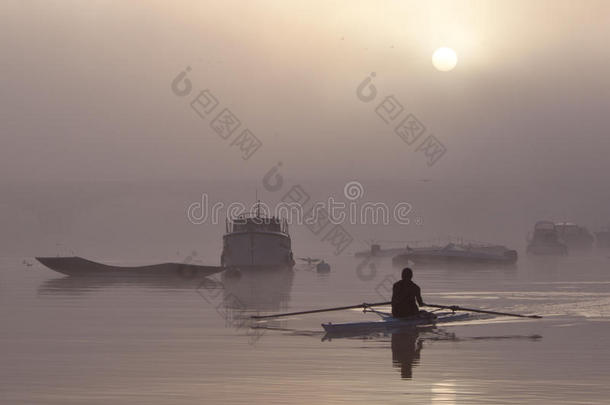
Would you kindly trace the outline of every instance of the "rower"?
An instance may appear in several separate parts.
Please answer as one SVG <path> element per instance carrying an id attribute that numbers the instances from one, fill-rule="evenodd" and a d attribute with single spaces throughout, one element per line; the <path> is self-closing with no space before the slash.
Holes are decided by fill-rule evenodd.
<path id="1" fill-rule="evenodd" d="M 421 291 L 419 286 L 412 281 L 413 273 L 411 269 L 407 267 L 402 270 L 402 279 L 393 284 L 393 293 L 391 302 L 392 306 L 392 316 L 396 318 L 401 318 L 421 315 L 417 303 L 420 307 L 425 305 L 421 296 Z"/>

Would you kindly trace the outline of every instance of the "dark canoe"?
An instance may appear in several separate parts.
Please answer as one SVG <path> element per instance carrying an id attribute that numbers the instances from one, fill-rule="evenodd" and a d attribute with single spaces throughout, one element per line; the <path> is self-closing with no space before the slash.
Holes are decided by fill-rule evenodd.
<path id="1" fill-rule="evenodd" d="M 79 257 L 37 257 L 36 259 L 45 266 L 60 273 L 71 276 L 96 276 L 100 275 L 125 276 L 178 276 L 186 278 L 195 277 L 205 277 L 225 270 L 220 266 L 205 266 L 192 264 L 178 263 L 164 263 L 152 265 L 131 267 L 125 266 L 113 266 L 95 262 Z"/>

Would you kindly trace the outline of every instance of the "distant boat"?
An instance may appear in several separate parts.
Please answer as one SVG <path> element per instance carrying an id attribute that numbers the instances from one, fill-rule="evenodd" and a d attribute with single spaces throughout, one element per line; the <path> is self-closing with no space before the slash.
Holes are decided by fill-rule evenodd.
<path id="1" fill-rule="evenodd" d="M 602 230 L 595 233 L 597 243 L 597 247 L 600 248 L 610 248 L 610 226 Z"/>
<path id="2" fill-rule="evenodd" d="M 528 237 L 527 253 L 537 255 L 568 255 L 568 247 L 563 243 L 560 240 L 558 231 L 554 223 L 550 221 L 538 221 L 535 225 L 533 234 Z"/>
<path id="3" fill-rule="evenodd" d="M 165 263 L 152 265 L 138 266 L 116 266 L 99 263 L 75 256 L 76 257 L 38 257 L 36 258 L 40 263 L 49 268 L 60 273 L 71 276 L 135 276 L 139 277 L 144 276 L 175 276 L 185 278 L 198 277 L 205 277 L 224 270 L 224 268 L 217 266 L 208 266 L 180 263 Z"/>
<path id="4" fill-rule="evenodd" d="M 291 247 L 291 239 L 289 234 L 287 220 L 274 217 L 267 217 L 260 214 L 260 201 L 255 213 L 244 213 L 226 221 L 226 233 L 223 237 L 223 250 L 221 256 L 221 265 L 226 268 L 241 269 L 293 268 L 295 264 Z"/>
<path id="5" fill-rule="evenodd" d="M 331 271 L 330 265 L 326 262 L 323 260 L 316 265 L 316 271 L 319 273 L 327 273 Z"/>
<path id="6" fill-rule="evenodd" d="M 312 258 L 308 257 L 306 258 L 299 258 L 297 259 L 303 261 L 308 264 L 307 265 L 310 270 L 314 268 L 315 266 L 316 271 L 319 273 L 326 273 L 330 272 L 330 265 L 322 259 Z"/>
<path id="7" fill-rule="evenodd" d="M 406 252 L 396 256 L 392 259 L 393 265 L 407 265 L 411 263 L 418 265 L 433 264 L 466 264 L 470 265 L 477 264 L 494 264 L 507 265 L 514 264 L 518 258 L 517 251 L 509 249 L 504 246 L 477 242 L 459 243 L 454 243 L 450 242 L 445 245 L 437 246 L 418 247 L 414 248 L 407 247 Z"/>
<path id="8" fill-rule="evenodd" d="M 298 258 L 298 260 L 305 262 L 309 266 L 311 266 L 323 260 L 321 259 L 314 258 L 308 257 L 304 258 Z"/>
<path id="9" fill-rule="evenodd" d="M 554 224 L 560 241 L 566 245 L 571 250 L 587 250 L 592 248 L 594 243 L 594 236 L 590 233 L 586 227 L 580 226 L 574 223 L 566 222 L 559 222 Z"/>
<path id="10" fill-rule="evenodd" d="M 372 244 L 369 250 L 361 251 L 354 253 L 355 257 L 392 257 L 398 254 L 405 252 L 406 249 L 404 247 L 398 248 L 394 248 L 382 249 L 379 244 Z"/>

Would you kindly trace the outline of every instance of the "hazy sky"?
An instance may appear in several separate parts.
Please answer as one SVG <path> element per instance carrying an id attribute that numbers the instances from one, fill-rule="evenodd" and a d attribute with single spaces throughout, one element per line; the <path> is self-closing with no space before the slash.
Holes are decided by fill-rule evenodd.
<path id="1" fill-rule="evenodd" d="M 604 1 L 301 1 L 43 1 L 3 0 L 0 5 L 2 62 L 0 124 L 0 180 L 216 179 L 259 178 L 280 160 L 289 176 L 311 179 L 422 179 L 534 182 L 544 180 L 602 183 L 609 171 L 610 133 L 608 126 L 610 86 L 610 2 Z M 428 167 L 424 155 L 402 141 L 375 113 L 375 107 L 386 95 L 393 95 L 447 147 L 446 155 L 432 167 Z M 212 116 L 202 121 L 188 104 L 202 89 L 209 89 L 220 101 L 218 109 L 228 107 L 264 144 L 248 161 L 209 127 Z M 432 52 L 441 45 L 454 48 L 460 61 L 452 72 L 436 72 L 431 63 Z M 367 104 L 356 98 L 356 86 L 373 71 L 379 96 Z M 172 92 L 171 82 L 187 66 L 194 91 L 183 99 Z"/>

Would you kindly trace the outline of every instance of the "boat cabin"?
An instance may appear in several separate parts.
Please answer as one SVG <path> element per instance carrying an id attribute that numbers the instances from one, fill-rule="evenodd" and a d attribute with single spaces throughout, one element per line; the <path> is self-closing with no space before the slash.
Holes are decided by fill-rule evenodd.
<path id="1" fill-rule="evenodd" d="M 249 214 L 241 214 L 232 220 L 226 219 L 226 233 L 247 232 L 252 232 L 256 231 L 261 232 L 275 232 L 288 234 L 288 225 L 286 221 L 276 217 L 261 217 L 258 213 L 254 214 L 247 213 Z"/>

